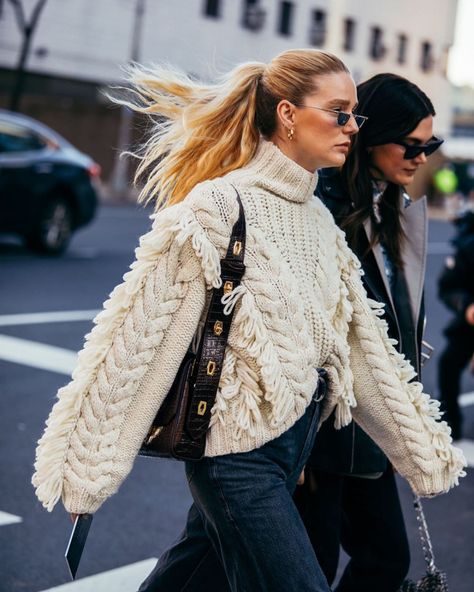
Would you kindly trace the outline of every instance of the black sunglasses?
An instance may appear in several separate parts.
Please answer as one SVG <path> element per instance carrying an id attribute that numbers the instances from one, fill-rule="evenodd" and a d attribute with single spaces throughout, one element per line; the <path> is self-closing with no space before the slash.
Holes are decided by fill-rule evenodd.
<path id="1" fill-rule="evenodd" d="M 434 138 L 426 144 L 419 144 L 417 145 L 409 144 L 401 140 L 392 141 L 392 143 L 399 145 L 405 148 L 404 159 L 410 160 L 415 158 L 423 152 L 427 157 L 433 153 L 443 144 L 444 140 L 436 137 L 432 137 Z"/>

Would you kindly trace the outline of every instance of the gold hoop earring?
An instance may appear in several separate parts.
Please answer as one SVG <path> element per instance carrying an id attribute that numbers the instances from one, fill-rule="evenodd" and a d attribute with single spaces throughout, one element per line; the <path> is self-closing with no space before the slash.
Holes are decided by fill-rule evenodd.
<path id="1" fill-rule="evenodd" d="M 292 128 L 288 130 L 287 134 L 288 138 L 290 141 L 293 140 L 294 136 L 294 128 Z"/>

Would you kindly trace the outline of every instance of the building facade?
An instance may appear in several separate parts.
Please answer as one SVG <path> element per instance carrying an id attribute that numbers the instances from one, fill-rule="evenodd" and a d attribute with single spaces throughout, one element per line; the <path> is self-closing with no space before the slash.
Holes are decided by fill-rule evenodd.
<path id="1" fill-rule="evenodd" d="M 26 95 L 50 94 L 57 100 L 57 107 L 82 101 L 104 105 L 99 89 L 122 78 L 121 68 L 132 56 L 142 62 L 169 62 L 200 78 L 209 79 L 242 61 L 251 60 L 267 61 L 283 50 L 298 47 L 315 47 L 335 53 L 346 62 L 358 82 L 377 73 L 389 71 L 405 76 L 419 85 L 432 99 L 437 110 L 436 133 L 447 134 L 450 127 L 450 85 L 446 78 L 447 55 L 452 44 L 457 0 L 317 0 L 48 0 L 35 33 L 27 66 L 30 75 Z M 0 14 L 0 103 L 4 105 L 22 40 L 10 4 L 4 0 Z M 27 16 L 38 0 L 24 0 Z"/>

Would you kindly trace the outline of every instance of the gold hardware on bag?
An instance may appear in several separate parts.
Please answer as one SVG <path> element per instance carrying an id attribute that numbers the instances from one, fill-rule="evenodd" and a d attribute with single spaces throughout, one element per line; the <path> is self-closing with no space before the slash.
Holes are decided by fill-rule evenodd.
<path id="1" fill-rule="evenodd" d="M 201 400 L 198 405 L 197 412 L 197 413 L 199 416 L 203 416 L 205 414 L 207 407 L 207 402 Z"/>
<path id="2" fill-rule="evenodd" d="M 213 331 L 216 336 L 220 336 L 222 334 L 223 330 L 223 325 L 222 321 L 216 321 L 214 324 Z"/>
<path id="3" fill-rule="evenodd" d="M 236 241 L 233 246 L 233 254 L 235 255 L 239 255 L 242 249 L 242 244 L 240 241 Z"/>
<path id="4" fill-rule="evenodd" d="M 214 361 L 210 360 L 207 365 L 207 375 L 209 376 L 213 376 L 215 372 L 216 368 L 216 364 Z"/>
<path id="5" fill-rule="evenodd" d="M 161 427 L 163 426 L 158 426 L 160 427 L 155 428 L 148 437 L 146 443 L 148 445 L 159 435 L 163 428 Z"/>
<path id="6" fill-rule="evenodd" d="M 224 284 L 223 291 L 225 295 L 226 295 L 232 292 L 233 288 L 233 282 L 229 281 L 226 281 Z"/>

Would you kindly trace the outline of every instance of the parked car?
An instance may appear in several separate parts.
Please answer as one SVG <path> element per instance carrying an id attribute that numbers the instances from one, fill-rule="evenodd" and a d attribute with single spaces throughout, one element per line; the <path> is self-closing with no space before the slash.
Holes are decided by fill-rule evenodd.
<path id="1" fill-rule="evenodd" d="M 60 254 L 66 249 L 74 231 L 92 220 L 97 210 L 100 167 L 90 157 L 82 153 L 49 127 L 29 117 L 0 109 L 0 233 L 16 233 L 24 238 L 28 246 L 36 250 L 52 254 Z"/>

